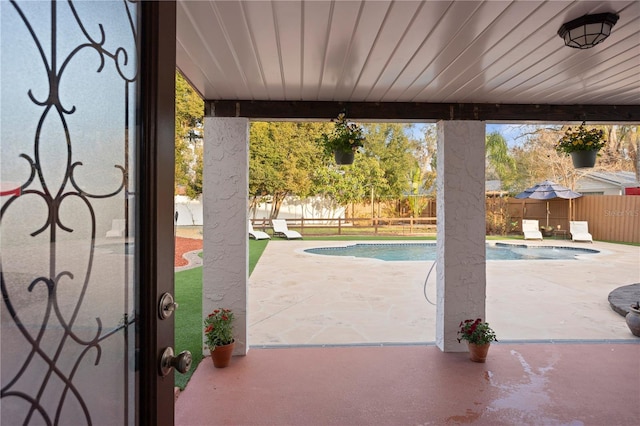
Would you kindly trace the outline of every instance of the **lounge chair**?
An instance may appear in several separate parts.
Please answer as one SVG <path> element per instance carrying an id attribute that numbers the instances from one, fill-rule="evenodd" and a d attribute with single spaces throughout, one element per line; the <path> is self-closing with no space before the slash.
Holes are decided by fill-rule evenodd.
<path id="1" fill-rule="evenodd" d="M 266 233 L 262 231 L 258 231 L 254 230 L 252 224 L 251 220 L 249 220 L 248 223 L 248 231 L 250 239 L 251 237 L 257 240 L 268 239 L 270 239 L 270 236 Z"/>
<path id="2" fill-rule="evenodd" d="M 289 230 L 287 225 L 286 220 L 280 219 L 272 219 L 272 225 L 275 236 L 283 237 L 289 239 L 301 239 L 302 235 L 296 231 Z"/>
<path id="3" fill-rule="evenodd" d="M 522 219 L 522 230 L 524 234 L 524 240 L 530 239 L 534 239 L 543 240 L 542 234 L 539 229 L 539 225 L 538 220 L 528 220 Z"/>
<path id="4" fill-rule="evenodd" d="M 570 232 L 572 237 L 572 241 L 580 241 L 589 242 L 593 243 L 592 235 L 588 231 L 588 221 L 570 221 Z"/>

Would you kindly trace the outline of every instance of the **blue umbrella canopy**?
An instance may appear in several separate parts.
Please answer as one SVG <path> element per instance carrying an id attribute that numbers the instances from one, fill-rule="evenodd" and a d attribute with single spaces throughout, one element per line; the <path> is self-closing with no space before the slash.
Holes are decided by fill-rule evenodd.
<path id="1" fill-rule="evenodd" d="M 529 198 L 543 200 L 547 200 L 556 198 L 571 199 L 577 198 L 582 196 L 582 194 L 573 191 L 568 188 L 554 182 L 548 180 L 535 185 L 516 195 L 515 198 L 521 199 L 525 198 Z"/>
<path id="2" fill-rule="evenodd" d="M 557 198 L 567 199 L 571 200 L 582 196 L 582 194 L 573 191 L 568 188 L 554 182 L 547 180 L 523 191 L 514 197 L 520 199 L 528 198 L 542 200 L 547 200 Z M 549 204 L 547 201 L 546 212 L 546 225 L 549 226 L 549 217 L 550 213 Z M 571 204 L 569 201 L 569 215 L 571 218 Z"/>

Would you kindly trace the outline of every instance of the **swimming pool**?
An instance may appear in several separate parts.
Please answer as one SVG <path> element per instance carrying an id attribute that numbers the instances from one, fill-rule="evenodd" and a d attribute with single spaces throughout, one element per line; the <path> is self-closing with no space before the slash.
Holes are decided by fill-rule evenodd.
<path id="1" fill-rule="evenodd" d="M 377 243 L 373 244 L 359 243 L 353 245 L 338 247 L 325 247 L 306 249 L 305 252 L 318 255 L 343 256 L 378 259 L 385 261 L 432 261 L 436 259 L 436 243 Z M 531 246 L 500 243 L 487 244 L 486 260 L 559 260 L 576 259 L 577 255 L 600 253 L 598 250 L 571 247 Z"/>

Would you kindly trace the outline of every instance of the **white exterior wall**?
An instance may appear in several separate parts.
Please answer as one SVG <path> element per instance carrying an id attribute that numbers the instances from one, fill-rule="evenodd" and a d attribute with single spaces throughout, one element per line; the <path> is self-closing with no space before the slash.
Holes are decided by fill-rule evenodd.
<path id="1" fill-rule="evenodd" d="M 485 221 L 485 123 L 478 121 L 440 121 L 438 125 L 437 160 L 437 290 L 436 345 L 445 352 L 461 352 L 467 350 L 466 343 L 457 341 L 457 332 L 461 321 L 466 319 L 485 318 L 486 280 Z"/>
<path id="2" fill-rule="evenodd" d="M 245 355 L 248 348 L 247 338 L 248 242 L 247 220 L 248 198 L 249 121 L 245 118 L 225 118 L 205 117 L 203 188 L 204 225 L 203 230 L 203 316 L 218 308 L 232 309 L 235 314 L 234 335 L 236 342 L 234 355 Z"/>
<path id="3" fill-rule="evenodd" d="M 186 196 L 180 195 L 174 197 L 174 208 L 178 215 L 178 220 L 176 224 L 178 226 L 199 226 L 203 225 L 203 213 L 202 202 L 198 199 L 193 199 L 193 200 Z"/>
<path id="4" fill-rule="evenodd" d="M 624 195 L 624 188 L 619 184 L 617 185 L 600 181 L 589 177 L 583 177 L 577 181 L 576 186 L 576 191 L 580 193 L 602 193 L 602 195 Z"/>

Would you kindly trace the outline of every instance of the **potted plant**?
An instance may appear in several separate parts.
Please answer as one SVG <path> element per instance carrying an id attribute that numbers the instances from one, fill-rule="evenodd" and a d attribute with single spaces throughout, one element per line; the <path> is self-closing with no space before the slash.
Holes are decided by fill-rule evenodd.
<path id="1" fill-rule="evenodd" d="M 458 341 L 467 340 L 471 361 L 484 363 L 486 359 L 489 347 L 492 341 L 497 341 L 496 335 L 487 322 L 484 322 L 479 318 L 475 320 L 468 319 L 461 322 L 459 326 L 460 328 L 458 332 Z"/>
<path id="2" fill-rule="evenodd" d="M 214 366 L 218 368 L 223 368 L 229 365 L 235 343 L 233 336 L 233 326 L 234 316 L 233 312 L 229 309 L 220 308 L 215 310 L 204 319 L 204 326 L 205 342 L 210 351 Z"/>
<path id="3" fill-rule="evenodd" d="M 556 145 L 556 151 L 563 154 L 571 155 L 574 167 L 578 168 L 593 167 L 595 163 L 598 152 L 603 148 L 606 143 L 603 130 L 593 129 L 586 130 L 584 121 L 575 131 L 569 126 L 563 136 Z"/>
<path id="4" fill-rule="evenodd" d="M 365 139 L 363 129 L 357 124 L 350 122 L 346 119 L 346 114 L 343 112 L 338 115 L 337 119 L 333 120 L 335 126 L 333 132 L 329 134 L 322 134 L 321 141 L 326 155 L 333 155 L 337 164 L 352 164 L 354 159 L 355 153 L 358 149 L 363 146 Z"/>
<path id="5" fill-rule="evenodd" d="M 545 237 L 549 237 L 553 235 L 553 227 L 551 226 L 541 226 L 540 228 L 541 232 Z"/>
<path id="6" fill-rule="evenodd" d="M 629 311 L 625 317 L 626 322 L 632 334 L 640 338 L 640 300 L 631 305 Z"/>

